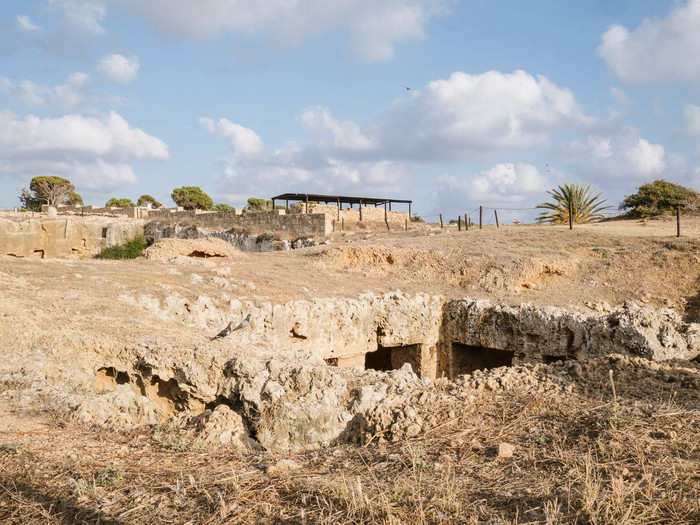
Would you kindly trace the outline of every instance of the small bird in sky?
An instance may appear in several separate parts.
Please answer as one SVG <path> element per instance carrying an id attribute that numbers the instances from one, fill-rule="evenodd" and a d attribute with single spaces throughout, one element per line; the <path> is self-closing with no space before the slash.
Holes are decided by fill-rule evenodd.
<path id="1" fill-rule="evenodd" d="M 250 324 L 250 319 L 251 315 L 249 314 L 234 328 L 232 328 L 232 321 L 228 323 L 228 325 L 215 336 L 210 340 L 214 340 L 227 337 L 233 332 L 247 328 Z"/>
<path id="2" fill-rule="evenodd" d="M 411 87 L 405 86 L 404 85 L 404 89 L 407 91 L 411 91 Z"/>

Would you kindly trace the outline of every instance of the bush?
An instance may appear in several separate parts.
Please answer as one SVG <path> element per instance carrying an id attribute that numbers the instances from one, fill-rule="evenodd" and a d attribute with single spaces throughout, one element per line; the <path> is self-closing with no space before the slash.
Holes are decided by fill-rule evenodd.
<path id="1" fill-rule="evenodd" d="M 143 237 L 138 237 L 126 243 L 126 244 L 104 248 L 95 258 L 102 259 L 118 260 L 121 259 L 133 259 L 139 257 L 148 245 L 145 241 Z"/>
<path id="2" fill-rule="evenodd" d="M 663 180 L 658 180 L 640 186 L 636 194 L 627 196 L 619 206 L 619 210 L 628 210 L 625 215 L 636 218 L 661 215 L 675 212 L 676 207 L 683 209 L 693 209 L 700 204 L 700 195 L 692 189 Z"/>
<path id="3" fill-rule="evenodd" d="M 248 205 L 247 208 L 248 211 L 265 211 L 271 208 L 272 204 L 271 200 L 267 200 L 259 198 L 252 198 L 252 197 L 247 200 Z"/>
<path id="4" fill-rule="evenodd" d="M 133 207 L 136 205 L 128 198 L 116 198 L 112 197 L 106 202 L 105 207 L 117 207 L 124 208 L 129 207 Z"/>
<path id="5" fill-rule="evenodd" d="M 220 212 L 235 212 L 236 208 L 227 204 L 223 203 L 217 203 L 213 208 L 215 211 Z"/>
<path id="6" fill-rule="evenodd" d="M 213 201 L 201 188 L 193 186 L 184 186 L 186 187 L 177 188 L 172 191 L 171 198 L 177 205 L 189 210 L 197 209 L 210 210 L 213 206 Z"/>
<path id="7" fill-rule="evenodd" d="M 409 219 L 413 222 L 417 222 L 421 223 L 425 222 L 423 218 L 421 216 L 415 215 Z"/>
<path id="8" fill-rule="evenodd" d="M 137 205 L 140 206 L 144 206 L 148 204 L 150 202 L 153 208 L 160 208 L 162 204 L 155 199 L 155 198 L 150 195 L 146 194 L 144 194 L 139 197 L 137 201 Z"/>

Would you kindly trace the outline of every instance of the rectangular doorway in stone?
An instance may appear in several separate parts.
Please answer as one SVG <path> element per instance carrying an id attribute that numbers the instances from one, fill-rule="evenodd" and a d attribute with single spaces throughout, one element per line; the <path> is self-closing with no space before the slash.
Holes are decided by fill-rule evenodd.
<path id="1" fill-rule="evenodd" d="M 371 369 L 385 371 L 400 369 L 405 363 L 409 363 L 414 372 L 421 377 L 421 356 L 422 344 L 415 344 L 413 345 L 407 345 L 390 347 L 386 347 L 379 345 L 376 351 L 365 353 L 365 369 Z"/>
<path id="2" fill-rule="evenodd" d="M 512 366 L 514 354 L 514 352 L 477 346 L 472 346 L 454 342 L 452 345 L 452 376 L 456 377 L 463 374 L 469 374 L 476 370 L 490 369 L 502 366 Z"/>

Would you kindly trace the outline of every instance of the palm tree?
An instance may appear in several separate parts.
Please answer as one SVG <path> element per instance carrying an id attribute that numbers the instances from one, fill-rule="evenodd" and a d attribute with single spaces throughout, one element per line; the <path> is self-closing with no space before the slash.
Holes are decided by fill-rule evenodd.
<path id="1" fill-rule="evenodd" d="M 548 210 L 540 213 L 537 218 L 537 222 L 549 222 L 557 224 L 568 223 L 570 210 L 573 218 L 573 222 L 580 223 L 585 223 L 599 220 L 605 217 L 605 210 L 610 208 L 602 197 L 602 193 L 592 194 L 590 185 L 570 184 L 565 184 L 547 192 L 553 198 L 553 202 L 540 203 L 536 208 Z"/>

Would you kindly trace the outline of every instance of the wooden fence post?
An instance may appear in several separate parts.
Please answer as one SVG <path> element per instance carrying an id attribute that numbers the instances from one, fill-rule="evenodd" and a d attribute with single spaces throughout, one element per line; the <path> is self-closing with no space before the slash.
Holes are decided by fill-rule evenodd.
<path id="1" fill-rule="evenodd" d="M 482 229 L 483 227 L 483 206 L 480 206 L 479 209 L 479 228 Z"/>
<path id="2" fill-rule="evenodd" d="M 361 223 L 363 219 L 362 214 L 362 203 L 360 200 L 359 207 L 359 220 Z"/>
<path id="3" fill-rule="evenodd" d="M 573 205 L 571 201 L 569 203 L 569 229 L 572 230 L 573 228 Z"/>
<path id="4" fill-rule="evenodd" d="M 680 206 L 676 206 L 677 232 L 676 236 L 679 237 L 680 237 Z"/>
<path id="5" fill-rule="evenodd" d="M 442 214 L 439 214 L 440 220 L 440 226 L 442 230 L 443 227 L 443 218 Z"/>
<path id="6" fill-rule="evenodd" d="M 469 226 L 468 215 L 466 212 L 464 215 L 465 226 L 465 230 L 467 231 L 469 230 Z"/>
<path id="7" fill-rule="evenodd" d="M 384 206 L 384 213 L 385 223 L 388 231 L 389 229 L 390 231 L 390 225 L 389 227 L 387 208 L 387 204 L 385 201 Z"/>
<path id="8" fill-rule="evenodd" d="M 408 218 L 406 218 L 405 221 L 405 229 L 407 232 L 408 228 Z"/>
<path id="9" fill-rule="evenodd" d="M 341 231 L 344 231 L 344 218 L 341 218 Z"/>
<path id="10" fill-rule="evenodd" d="M 306 195 L 305 198 L 305 213 L 308 214 L 309 212 L 309 204 L 308 195 Z"/>
<path id="11" fill-rule="evenodd" d="M 497 228 L 499 228 L 499 221 L 497 211 L 498 210 L 494 209 L 495 220 Z"/>
<path id="12" fill-rule="evenodd" d="M 461 231 L 461 215 L 458 215 L 458 231 Z"/>

